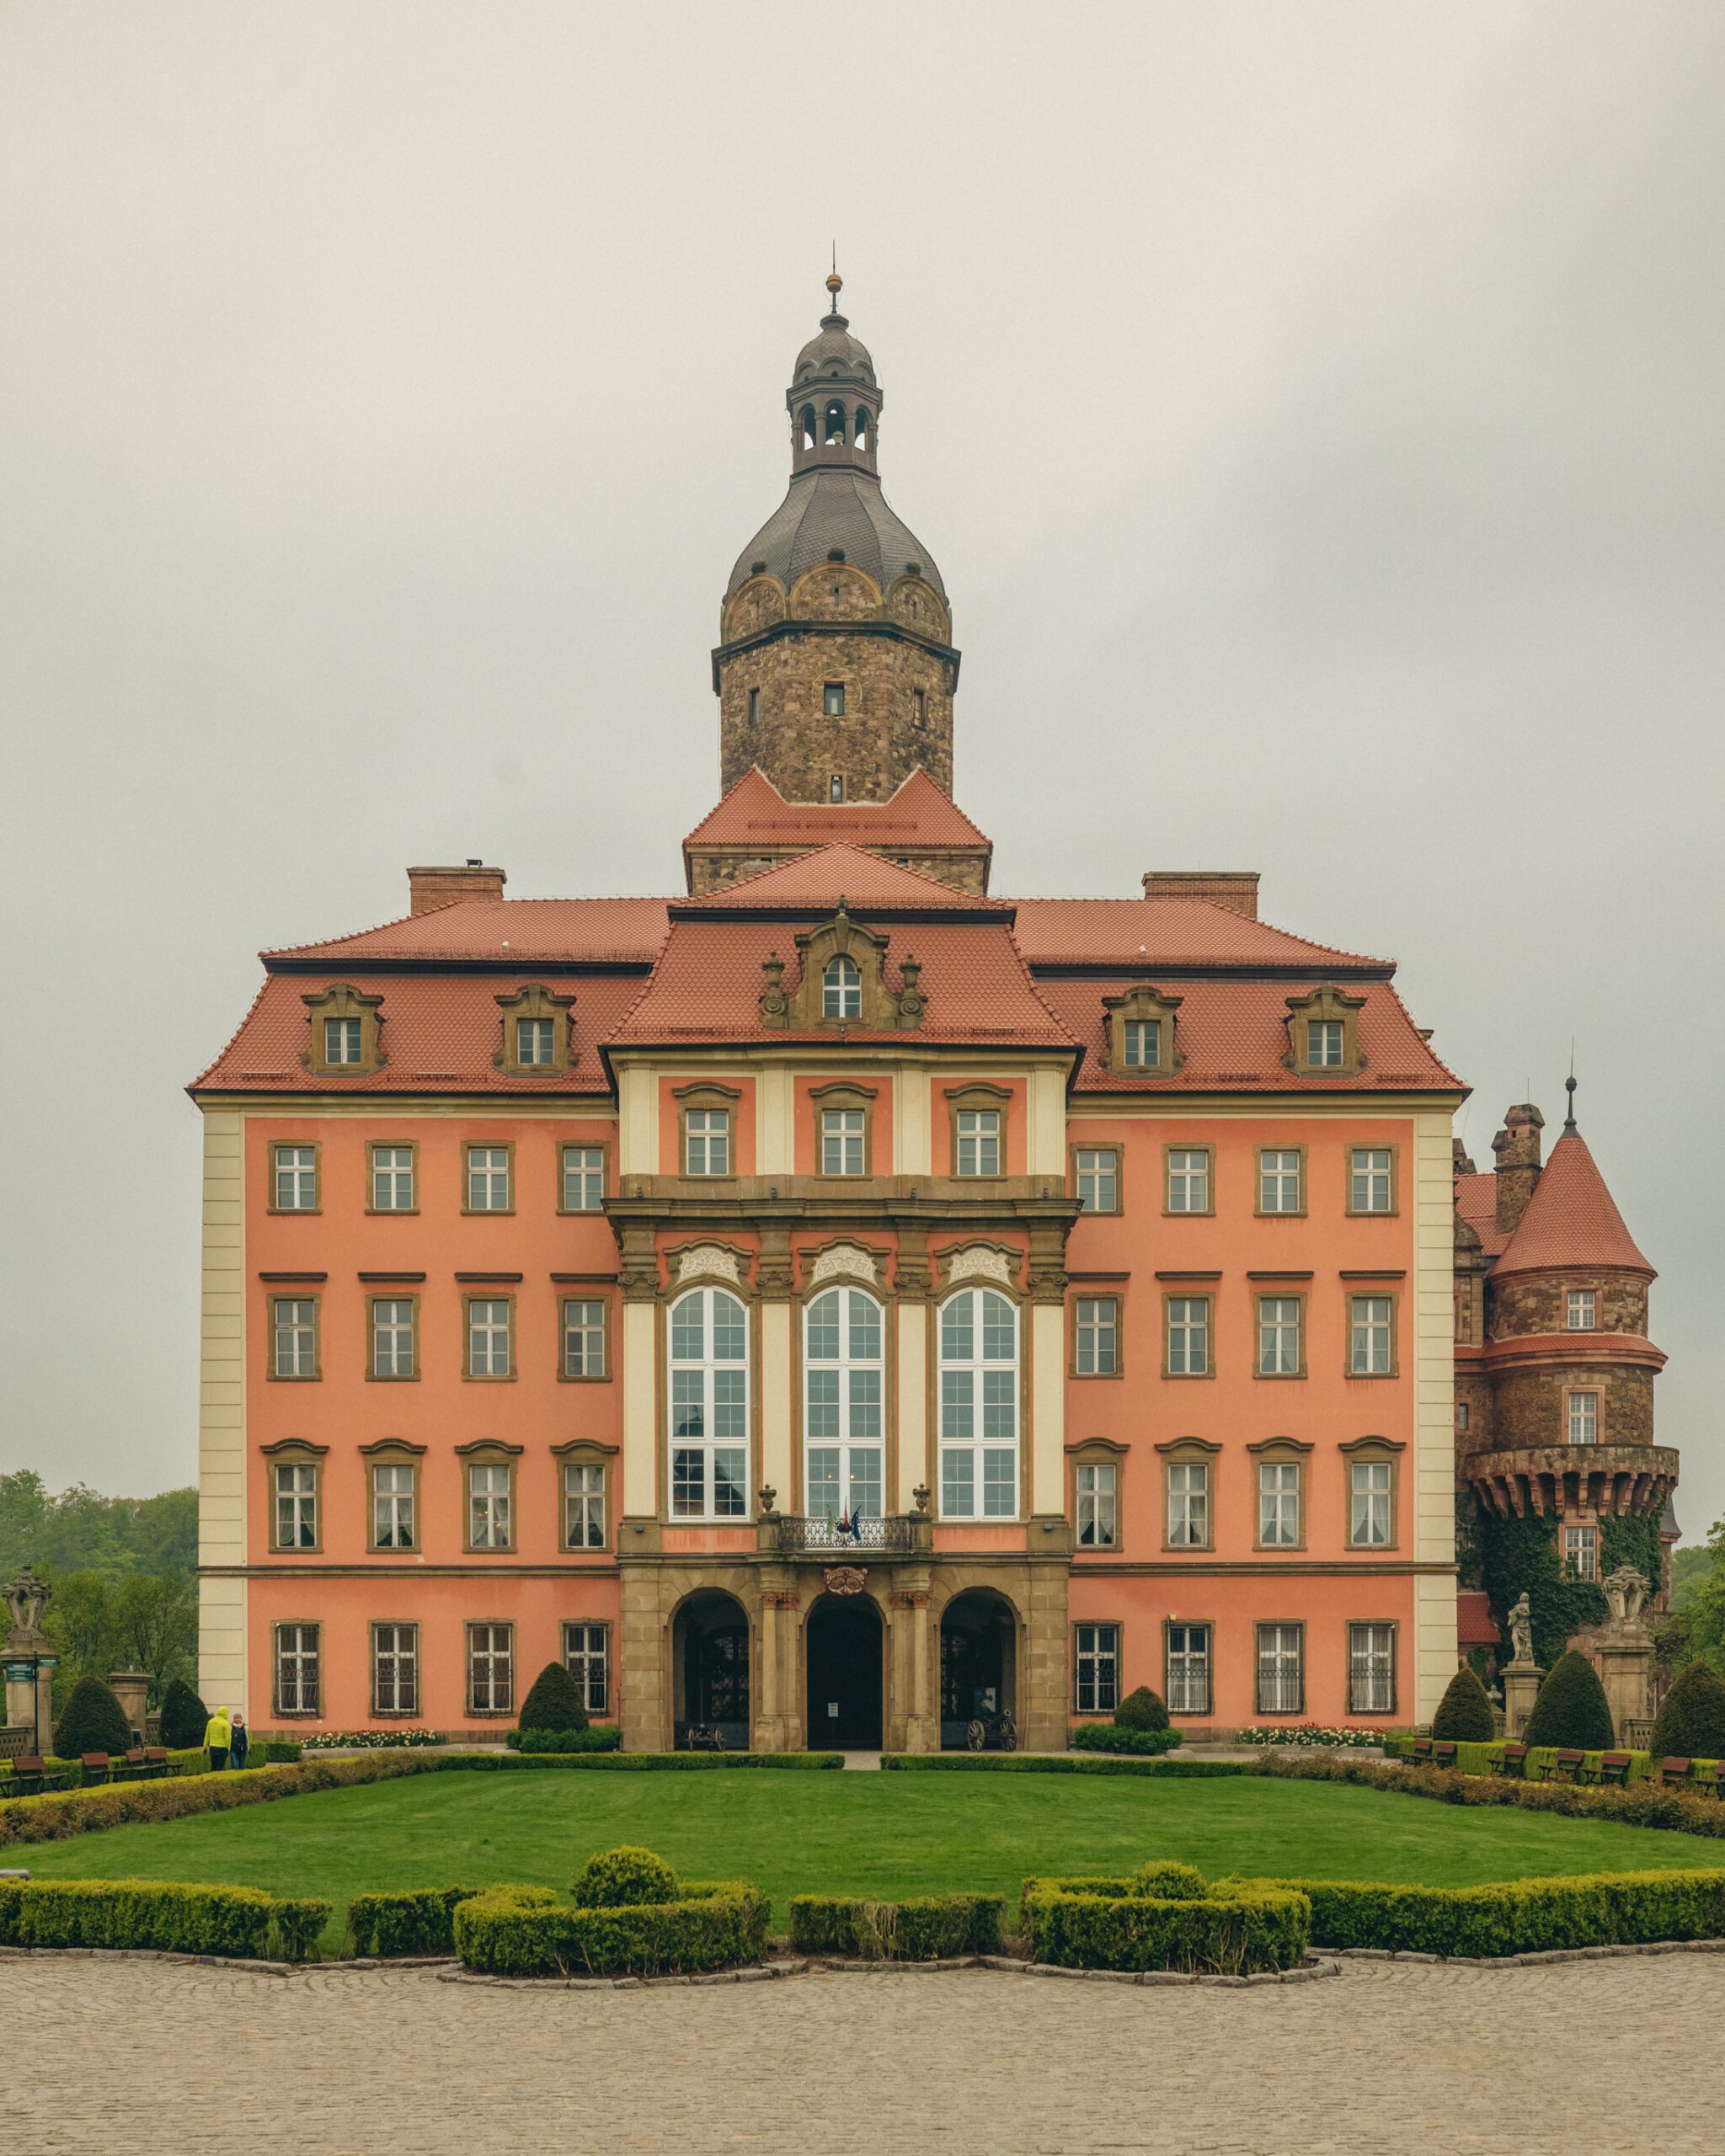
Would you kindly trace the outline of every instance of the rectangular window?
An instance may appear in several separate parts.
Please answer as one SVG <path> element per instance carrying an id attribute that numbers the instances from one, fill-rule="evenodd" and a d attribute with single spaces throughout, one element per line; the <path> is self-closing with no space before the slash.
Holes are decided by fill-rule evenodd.
<path id="1" fill-rule="evenodd" d="M 1350 1154 L 1349 1211 L 1357 1214 L 1389 1213 L 1392 1209 L 1392 1153 L 1390 1148 L 1354 1148 Z"/>
<path id="2" fill-rule="evenodd" d="M 1258 1369 L 1260 1375 L 1274 1376 L 1298 1375 L 1301 1369 L 1301 1302 L 1298 1296 L 1262 1296 L 1258 1299 Z"/>
<path id="3" fill-rule="evenodd" d="M 603 1299 L 566 1300 L 563 1305 L 563 1374 L 570 1379 L 603 1379 L 606 1374 L 606 1305 Z"/>
<path id="4" fill-rule="evenodd" d="M 820 1173 L 825 1176 L 860 1176 L 864 1172 L 865 1112 L 860 1108 L 826 1108 L 820 1110 Z"/>
<path id="5" fill-rule="evenodd" d="M 284 1550 L 316 1548 L 318 1542 L 318 1467 L 312 1463 L 277 1463 L 274 1470 L 276 1547 Z"/>
<path id="6" fill-rule="evenodd" d="M 1265 1548 L 1294 1548 L 1300 1543 L 1300 1470 L 1298 1464 L 1261 1462 L 1258 1467 L 1258 1518 L 1260 1545 Z"/>
<path id="7" fill-rule="evenodd" d="M 1076 1342 L 1075 1368 L 1078 1375 L 1114 1375 L 1118 1369 L 1119 1299 L 1110 1297 L 1080 1298 L 1076 1304 Z"/>
<path id="8" fill-rule="evenodd" d="M 554 1021 L 549 1017 L 520 1017 L 515 1020 L 516 1062 L 523 1067 L 550 1067 L 554 1060 Z"/>
<path id="9" fill-rule="evenodd" d="M 1567 1296 L 1567 1329 L 1573 1331 L 1591 1331 L 1596 1328 L 1596 1291 L 1589 1289 L 1569 1290 Z"/>
<path id="10" fill-rule="evenodd" d="M 959 1110 L 956 1118 L 956 1174 L 960 1177 L 993 1177 L 1001 1174 L 1001 1113 L 996 1109 Z"/>
<path id="11" fill-rule="evenodd" d="M 1395 1707 L 1395 1626 L 1386 1623 L 1349 1623 L 1348 1630 L 1348 1712 L 1358 1715 L 1391 1713 Z"/>
<path id="12" fill-rule="evenodd" d="M 311 1145 L 277 1145 L 274 1150 L 274 1209 L 278 1211 L 296 1210 L 314 1211 L 318 1209 L 317 1148 Z"/>
<path id="13" fill-rule="evenodd" d="M 467 1470 L 469 1523 L 469 1545 L 475 1550 L 506 1550 L 511 1546 L 511 1470 L 508 1465 L 470 1464 Z"/>
<path id="14" fill-rule="evenodd" d="M 1258 1155 L 1259 1189 L 1258 1210 L 1263 1214 L 1299 1214 L 1304 1209 L 1301 1185 L 1301 1156 L 1298 1149 L 1263 1149 Z"/>
<path id="15" fill-rule="evenodd" d="M 1167 1469 L 1167 1540 L 1170 1547 L 1207 1547 L 1210 1540 L 1209 1521 L 1210 1470 L 1208 1462 L 1171 1463 Z"/>
<path id="16" fill-rule="evenodd" d="M 1456 1402 L 1455 1413 L 1455 1428 L 1460 1434 L 1469 1432 L 1471 1418 L 1470 1403 L 1464 1401 Z"/>
<path id="17" fill-rule="evenodd" d="M 1392 1467 L 1389 1461 L 1356 1461 L 1350 1463 L 1350 1545 L 1357 1548 L 1388 1547 L 1392 1539 Z"/>
<path id="18" fill-rule="evenodd" d="M 706 1449 L 674 1448 L 672 1454 L 672 1511 L 681 1518 L 745 1518 L 747 1513 L 745 1448 L 719 1445 Z M 715 1373 L 715 1388 L 729 1376 L 735 1375 L 740 1394 L 741 1374 Z M 710 1461 L 713 1497 L 710 1509 L 708 1502 L 708 1476 Z M 680 1384 L 686 1373 L 676 1373 L 674 1382 Z M 714 1408 L 717 1416 L 723 1403 Z"/>
<path id="19" fill-rule="evenodd" d="M 507 1299 L 471 1299 L 467 1305 L 467 1374 L 473 1377 L 507 1378 L 511 1374 L 511 1305 Z"/>
<path id="20" fill-rule="evenodd" d="M 601 1550 L 606 1546 L 605 1468 L 599 1463 L 569 1463 L 563 1466 L 564 1544 L 569 1550 Z"/>
<path id="21" fill-rule="evenodd" d="M 1307 1065 L 1312 1068 L 1340 1068 L 1343 1059 L 1343 1022 L 1339 1020 L 1308 1020 L 1307 1024 Z"/>
<path id="22" fill-rule="evenodd" d="M 1210 1300 L 1207 1296 L 1168 1298 L 1167 1304 L 1167 1366 L 1169 1375 L 1207 1375 L 1210 1367 Z"/>
<path id="23" fill-rule="evenodd" d="M 752 726 L 759 723 L 761 703 L 761 691 L 758 686 L 752 686 L 747 692 L 747 722 Z"/>
<path id="24" fill-rule="evenodd" d="M 509 1149 L 505 1146 L 469 1146 L 467 1150 L 467 1209 L 471 1212 L 491 1211 L 507 1212 L 511 1207 Z"/>
<path id="25" fill-rule="evenodd" d="M 1572 1578 L 1594 1582 L 1598 1577 L 1598 1529 L 1594 1525 L 1565 1528 L 1564 1538 L 1566 1570 Z"/>
<path id="26" fill-rule="evenodd" d="M 410 1212 L 415 1209 L 414 1148 L 410 1145 L 394 1146 L 374 1145 L 371 1150 L 371 1209 L 377 1212 Z"/>
<path id="27" fill-rule="evenodd" d="M 565 1663 L 579 1691 L 590 1716 L 604 1716 L 609 1712 L 609 1626 L 601 1623 L 564 1624 L 563 1633 Z"/>
<path id="28" fill-rule="evenodd" d="M 1171 1214 L 1208 1214 L 1211 1209 L 1210 1184 L 1210 1153 L 1208 1148 L 1169 1148 L 1167 1155 L 1167 1210 Z"/>
<path id="29" fill-rule="evenodd" d="M 1301 1712 L 1303 1706 L 1303 1630 L 1298 1624 L 1268 1624 L 1257 1626 L 1257 1712 L 1262 1715 L 1288 1715 Z"/>
<path id="30" fill-rule="evenodd" d="M 685 1115 L 685 1174 L 690 1176 L 728 1176 L 730 1171 L 730 1111 L 725 1108 L 689 1109 Z"/>
<path id="31" fill-rule="evenodd" d="M 845 710 L 845 685 L 841 682 L 828 682 L 824 685 L 823 707 L 825 716 L 843 716 Z"/>
<path id="32" fill-rule="evenodd" d="M 361 1022 L 358 1017 L 326 1017 L 323 1022 L 325 1064 L 334 1066 L 357 1066 L 362 1059 Z"/>
<path id="33" fill-rule="evenodd" d="M 273 1369 L 277 1379 L 309 1379 L 317 1377 L 317 1305 L 315 1299 L 275 1298 L 273 1305 Z"/>
<path id="34" fill-rule="evenodd" d="M 1077 1545 L 1082 1549 L 1112 1548 L 1117 1545 L 1118 1468 L 1111 1463 L 1081 1464 L 1075 1468 L 1076 1524 Z"/>
<path id="35" fill-rule="evenodd" d="M 604 1200 L 604 1155 L 602 1148 L 570 1145 L 562 1148 L 562 1209 L 567 1212 L 595 1212 L 602 1209 Z"/>
<path id="36" fill-rule="evenodd" d="M 1114 1148 L 1100 1149 L 1079 1149 L 1075 1155 L 1076 1193 L 1082 1211 L 1113 1214 L 1119 1209 L 1119 1154 Z"/>
<path id="37" fill-rule="evenodd" d="M 1378 1375 L 1393 1374 L 1393 1298 L 1378 1295 L 1357 1295 L 1351 1298 L 1349 1374 L 1357 1375 Z"/>
<path id="38" fill-rule="evenodd" d="M 1591 1390 L 1571 1391 L 1568 1396 L 1567 1438 L 1570 1444 L 1592 1444 L 1599 1440 L 1599 1394 Z"/>
<path id="39" fill-rule="evenodd" d="M 1156 1068 L 1161 1061 L 1161 1020 L 1129 1020 L 1122 1021 L 1124 1062 L 1127 1068 Z"/>
<path id="40" fill-rule="evenodd" d="M 411 1624 L 378 1624 L 372 1626 L 374 1712 L 378 1715 L 414 1716 L 419 1712 L 418 1668 L 418 1626 Z"/>
<path id="41" fill-rule="evenodd" d="M 513 1628 L 510 1625 L 478 1624 L 467 1627 L 469 1711 L 477 1714 L 510 1713 L 514 1708 Z"/>
<path id="42" fill-rule="evenodd" d="M 392 1299 L 377 1298 L 371 1302 L 372 1337 L 371 1373 L 375 1379 L 412 1378 L 416 1374 L 415 1306 L 412 1298 Z"/>
<path id="43" fill-rule="evenodd" d="M 372 1470 L 373 1532 L 375 1546 L 380 1550 L 410 1550 L 415 1547 L 415 1470 L 408 1464 L 376 1465 Z"/>
<path id="44" fill-rule="evenodd" d="M 1119 1627 L 1114 1624 L 1080 1624 L 1075 1626 L 1075 1711 L 1082 1714 L 1114 1714 L 1119 1700 Z"/>
<path id="45" fill-rule="evenodd" d="M 315 1624 L 280 1624 L 275 1628 L 276 1713 L 316 1716 L 320 1710 L 320 1627 Z"/>
<path id="46" fill-rule="evenodd" d="M 1172 1714 L 1205 1716 L 1210 1712 L 1211 1627 L 1208 1624 L 1189 1625 L 1170 1624 L 1166 1630 L 1165 1662 L 1166 1702 Z"/>

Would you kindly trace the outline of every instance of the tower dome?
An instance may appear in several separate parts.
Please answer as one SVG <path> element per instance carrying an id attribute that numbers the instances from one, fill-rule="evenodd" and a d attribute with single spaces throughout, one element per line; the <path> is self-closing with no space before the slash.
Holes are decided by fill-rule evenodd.
<path id="1" fill-rule="evenodd" d="M 836 272 L 826 280 L 830 304 L 816 334 L 799 350 L 785 399 L 792 434 L 792 471 L 785 499 L 738 556 L 726 585 L 713 680 L 721 699 L 721 776 L 727 789 L 756 765 L 790 800 L 886 799 L 920 766 L 948 792 L 952 784 L 952 700 L 959 668 L 944 584 L 925 546 L 885 501 L 879 476 L 878 438 L 883 398 L 872 356 L 837 308 L 842 280 Z"/>

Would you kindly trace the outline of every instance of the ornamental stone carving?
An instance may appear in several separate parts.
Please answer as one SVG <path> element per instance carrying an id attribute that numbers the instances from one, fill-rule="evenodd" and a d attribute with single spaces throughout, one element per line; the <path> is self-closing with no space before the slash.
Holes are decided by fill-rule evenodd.
<path id="1" fill-rule="evenodd" d="M 818 1251 L 807 1270 L 807 1284 L 811 1289 L 825 1279 L 835 1278 L 859 1278 L 873 1285 L 879 1281 L 878 1261 L 868 1251 L 852 1244 L 838 1244 Z"/>
<path id="2" fill-rule="evenodd" d="M 40 1620 L 53 1594 L 50 1584 L 37 1576 L 32 1566 L 27 1564 L 18 1577 L 4 1588 L 4 1597 L 12 1617 L 13 1630 L 22 1634 L 35 1634 L 40 1630 Z"/>
<path id="3" fill-rule="evenodd" d="M 1625 1563 L 1600 1582 L 1606 1598 L 1612 1625 L 1625 1630 L 1640 1629 L 1642 1614 L 1648 1602 L 1649 1591 L 1646 1578 L 1633 1566 Z"/>
<path id="4" fill-rule="evenodd" d="M 1011 1289 L 1015 1285 L 1012 1262 L 1007 1254 L 1001 1250 L 984 1246 L 975 1246 L 953 1253 L 947 1264 L 947 1278 L 949 1286 L 969 1278 L 992 1279 Z"/>
<path id="5" fill-rule="evenodd" d="M 681 1282 L 700 1275 L 729 1279 L 740 1287 L 744 1284 L 740 1262 L 737 1253 L 716 1244 L 701 1244 L 681 1251 L 678 1259 L 678 1278 Z"/>
<path id="6" fill-rule="evenodd" d="M 866 1585 L 867 1573 L 864 1569 L 852 1566 L 839 1566 L 823 1569 L 823 1577 L 827 1590 L 837 1596 L 852 1596 L 862 1593 Z"/>

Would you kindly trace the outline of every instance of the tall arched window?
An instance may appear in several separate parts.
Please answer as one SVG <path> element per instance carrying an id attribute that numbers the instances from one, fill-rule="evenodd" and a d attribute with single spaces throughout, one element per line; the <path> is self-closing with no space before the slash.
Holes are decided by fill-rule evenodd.
<path id="1" fill-rule="evenodd" d="M 872 422 L 870 414 L 866 407 L 859 406 L 855 414 L 854 434 L 855 446 L 860 451 L 866 451 L 869 446 Z"/>
<path id="2" fill-rule="evenodd" d="M 723 1289 L 702 1288 L 683 1295 L 671 1308 L 669 1344 L 671 1512 L 676 1518 L 707 1519 L 746 1518 L 748 1509 L 749 1351 L 747 1315 L 742 1302 Z"/>
<path id="3" fill-rule="evenodd" d="M 804 1413 L 806 1512 L 814 1521 L 879 1518 L 884 1497 L 884 1323 L 882 1308 L 870 1295 L 855 1288 L 831 1288 L 812 1299 L 804 1316 Z M 852 1539 L 862 1540 L 862 1529 L 852 1529 Z"/>
<path id="4" fill-rule="evenodd" d="M 827 1018 L 853 1019 L 861 1016 L 861 975 L 856 963 L 846 955 L 840 953 L 829 960 L 823 972 L 823 1016 Z"/>
<path id="5" fill-rule="evenodd" d="M 826 446 L 843 446 L 846 437 L 846 408 L 841 402 L 834 399 L 825 408 L 824 428 L 824 440 Z"/>
<path id="6" fill-rule="evenodd" d="M 814 448 L 817 440 L 815 408 L 811 403 L 803 408 L 799 418 L 802 447 L 806 450 Z"/>
<path id="7" fill-rule="evenodd" d="M 1018 1403 L 1018 1320 L 1015 1305 L 997 1292 L 980 1289 L 960 1291 L 942 1307 L 939 1321 L 940 1374 L 941 1514 L 945 1518 L 1011 1518 L 1017 1514 Z"/>

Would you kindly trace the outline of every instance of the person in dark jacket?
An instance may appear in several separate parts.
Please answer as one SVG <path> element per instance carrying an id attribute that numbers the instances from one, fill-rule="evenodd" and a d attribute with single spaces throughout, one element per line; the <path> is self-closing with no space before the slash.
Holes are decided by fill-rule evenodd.
<path id="1" fill-rule="evenodd" d="M 243 1717 L 236 1712 L 231 1718 L 231 1727 L 229 1764 L 234 1769 L 243 1769 L 246 1766 L 248 1749 L 248 1734 Z"/>

